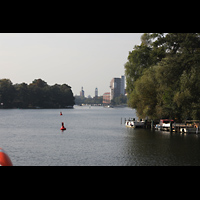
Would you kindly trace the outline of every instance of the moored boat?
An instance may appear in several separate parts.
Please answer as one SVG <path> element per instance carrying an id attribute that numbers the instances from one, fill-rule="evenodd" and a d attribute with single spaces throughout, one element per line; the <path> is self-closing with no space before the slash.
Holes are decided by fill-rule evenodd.
<path id="1" fill-rule="evenodd" d="M 133 128 L 141 128 L 145 126 L 145 121 L 139 120 L 141 121 L 135 121 L 135 119 L 129 119 L 131 120 L 127 120 L 125 123 L 126 127 Z"/>
<path id="2" fill-rule="evenodd" d="M 173 123 L 174 121 L 175 120 L 167 119 L 160 119 L 160 120 L 159 124 L 156 124 L 155 129 L 162 130 L 170 130 L 170 122 Z"/>

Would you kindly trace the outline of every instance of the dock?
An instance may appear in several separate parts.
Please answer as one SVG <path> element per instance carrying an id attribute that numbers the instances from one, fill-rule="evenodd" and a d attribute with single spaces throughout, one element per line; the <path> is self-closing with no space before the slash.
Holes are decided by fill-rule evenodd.
<path id="1" fill-rule="evenodd" d="M 173 120 L 169 119 L 160 119 L 160 121 L 158 120 L 141 120 L 136 122 L 135 118 L 131 119 L 129 118 L 127 121 L 125 117 L 124 124 L 127 126 L 125 127 L 134 128 L 142 128 L 163 131 L 175 132 L 182 133 L 194 133 L 199 134 L 200 132 L 200 120 L 187 120 L 183 123 L 177 123 Z M 121 119 L 121 125 L 122 123 L 122 117 Z"/>
<path id="2" fill-rule="evenodd" d="M 163 128 L 164 127 L 159 127 L 159 125 L 155 125 L 159 128 L 158 129 L 160 128 L 161 132 L 163 130 L 172 132 L 189 133 L 194 133 L 199 134 L 200 132 L 199 123 L 200 121 L 198 120 L 186 120 L 185 123 L 179 123 L 173 122 L 173 123 L 171 122 L 166 126 Z"/>
<path id="3" fill-rule="evenodd" d="M 200 131 L 199 126 L 193 125 L 189 125 L 181 123 L 175 123 L 173 124 L 172 125 L 172 131 L 175 132 L 190 133 L 198 133 L 196 134 L 200 133 Z"/>

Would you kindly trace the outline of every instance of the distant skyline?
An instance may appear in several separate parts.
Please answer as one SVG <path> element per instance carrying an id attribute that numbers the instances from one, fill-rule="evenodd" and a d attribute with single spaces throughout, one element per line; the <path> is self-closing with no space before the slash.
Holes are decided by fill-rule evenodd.
<path id="1" fill-rule="evenodd" d="M 124 65 L 127 61 L 129 51 L 132 51 L 134 46 L 140 44 L 140 38 L 143 33 L 0 33 L 0 79 L 7 78 L 11 80 L 13 84 L 25 82 L 25 83 L 30 84 L 35 79 L 40 78 L 45 81 L 50 85 L 67 83 L 65 84 L 71 85 L 74 95 L 80 95 L 81 86 L 83 87 L 85 92 L 85 96 L 91 95 L 93 97 L 95 94 L 95 88 L 98 87 L 98 95 L 101 96 L 110 90 L 109 85 L 112 78 L 124 75 Z"/>

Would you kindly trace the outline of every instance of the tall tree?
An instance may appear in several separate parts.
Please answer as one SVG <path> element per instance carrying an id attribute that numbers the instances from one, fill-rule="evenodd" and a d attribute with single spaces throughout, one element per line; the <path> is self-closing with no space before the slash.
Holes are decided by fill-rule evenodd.
<path id="1" fill-rule="evenodd" d="M 180 119 L 191 118 L 195 119 L 200 117 L 200 69 L 200 33 L 170 33 L 166 34 L 160 33 L 155 33 L 153 34 L 145 34 L 141 37 L 142 43 L 129 54 L 128 61 L 125 65 L 127 80 L 127 88 L 129 104 L 132 108 L 136 108 L 139 116 L 141 117 L 148 116 L 152 118 L 170 117 Z M 144 59 L 144 55 L 147 55 L 145 48 L 148 49 L 148 59 Z"/>

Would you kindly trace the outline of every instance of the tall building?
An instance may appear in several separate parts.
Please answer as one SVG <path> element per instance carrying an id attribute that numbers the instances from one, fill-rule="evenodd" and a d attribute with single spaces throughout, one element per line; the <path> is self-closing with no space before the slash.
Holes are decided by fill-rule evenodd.
<path id="1" fill-rule="evenodd" d="M 119 97 L 121 94 L 124 95 L 125 95 L 125 87 L 124 89 L 125 85 L 124 76 L 121 76 L 121 78 L 113 78 L 110 83 L 110 90 L 111 88 L 110 94 L 110 98 L 111 100 L 115 98 L 115 97 Z"/>
<path id="2" fill-rule="evenodd" d="M 123 75 L 121 77 L 121 85 L 120 94 L 125 95 L 125 79 Z"/>
<path id="3" fill-rule="evenodd" d="M 120 96 L 120 91 L 121 87 L 120 89 L 121 81 L 121 79 L 119 78 L 113 78 L 110 83 L 111 94 L 110 97 L 111 95 L 111 100 L 115 98 L 116 97 Z"/>
<path id="4" fill-rule="evenodd" d="M 95 97 L 98 97 L 98 88 L 95 88 Z"/>
<path id="5" fill-rule="evenodd" d="M 81 87 L 80 95 L 81 97 L 85 97 L 83 87 Z"/>

